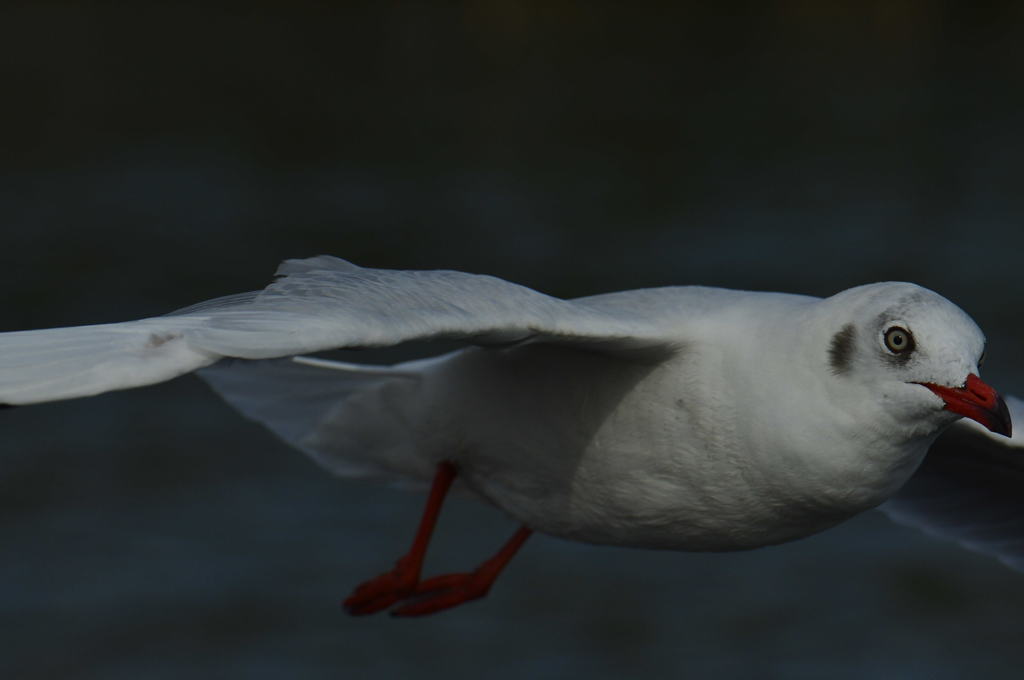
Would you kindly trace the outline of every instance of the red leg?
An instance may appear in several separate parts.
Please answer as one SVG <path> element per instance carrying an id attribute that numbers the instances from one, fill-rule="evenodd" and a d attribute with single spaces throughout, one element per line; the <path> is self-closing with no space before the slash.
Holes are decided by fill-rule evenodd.
<path id="1" fill-rule="evenodd" d="M 393 569 L 359 585 L 344 602 L 343 606 L 353 615 L 366 615 L 382 610 L 411 595 L 416 591 L 428 545 L 446 495 L 457 473 L 455 465 L 449 462 L 439 464 L 421 520 L 410 550 L 397 561 Z"/>
<path id="2" fill-rule="evenodd" d="M 400 607 L 393 611 L 391 615 L 404 617 L 425 615 L 435 613 L 481 597 L 487 594 L 497 577 L 531 534 L 532 530 L 523 525 L 497 553 L 472 572 L 442 575 L 428 579 L 415 587 L 414 591 L 415 601 Z"/>

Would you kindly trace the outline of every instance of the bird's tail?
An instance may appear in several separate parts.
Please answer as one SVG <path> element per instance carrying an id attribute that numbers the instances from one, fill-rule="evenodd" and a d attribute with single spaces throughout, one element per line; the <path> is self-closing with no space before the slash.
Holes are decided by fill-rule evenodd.
<path id="1" fill-rule="evenodd" d="M 430 479 L 435 465 L 418 450 L 416 431 L 417 396 L 423 377 L 419 367 L 429 361 L 413 362 L 392 367 L 359 365 L 306 357 L 260 361 L 226 360 L 199 371 L 199 375 L 230 404 L 247 417 L 264 425 L 289 444 L 303 451 L 330 471 L 343 476 L 380 476 L 401 479 L 415 478 Z"/>

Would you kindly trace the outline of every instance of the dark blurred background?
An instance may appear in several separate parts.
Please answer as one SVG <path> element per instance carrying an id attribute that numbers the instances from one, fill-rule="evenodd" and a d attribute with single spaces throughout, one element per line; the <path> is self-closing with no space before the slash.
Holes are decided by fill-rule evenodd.
<path id="1" fill-rule="evenodd" d="M 264 286 L 281 258 L 333 253 L 367 266 L 458 269 L 495 274 L 563 297 L 652 285 L 692 283 L 821 294 L 874 280 L 909 279 L 936 289 L 966 308 L 990 335 L 988 380 L 1008 392 L 1024 393 L 1019 252 L 1024 244 L 1020 159 L 1024 153 L 1024 3 L 770 1 L 751 7 L 691 3 L 489 2 L 458 3 L 3 3 L 0 7 L 0 273 L 4 294 L 0 330 L 105 322 L 158 314 L 210 297 Z M 426 620 L 351 619 L 337 605 L 351 586 L 386 567 L 406 547 L 423 499 L 417 494 L 331 477 L 223 404 L 194 377 L 161 386 L 0 413 L 0 673 L 11 678 L 661 677 L 770 678 L 1016 678 L 1024 651 L 1024 574 L 869 514 L 816 538 L 746 554 L 699 555 L 588 547 L 540 537 L 527 546 L 487 600 Z M 514 527 L 496 512 L 456 500 L 444 517 L 430 570 L 466 568 L 494 549 Z"/>

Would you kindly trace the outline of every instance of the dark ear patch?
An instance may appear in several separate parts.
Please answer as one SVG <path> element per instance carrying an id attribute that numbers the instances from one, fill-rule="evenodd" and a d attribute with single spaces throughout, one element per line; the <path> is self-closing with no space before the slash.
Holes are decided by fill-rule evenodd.
<path id="1" fill-rule="evenodd" d="M 855 337 L 855 327 L 851 324 L 847 324 L 839 331 L 833 335 L 828 352 L 829 354 L 829 362 L 832 372 L 837 375 L 841 375 L 848 372 L 851 364 Z"/>

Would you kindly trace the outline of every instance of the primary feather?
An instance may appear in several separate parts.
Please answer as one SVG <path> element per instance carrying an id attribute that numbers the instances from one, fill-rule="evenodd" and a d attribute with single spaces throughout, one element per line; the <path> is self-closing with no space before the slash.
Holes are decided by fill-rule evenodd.
<path id="1" fill-rule="evenodd" d="M 1024 437 L 1020 430 L 1010 439 L 993 435 L 971 421 L 960 421 L 944 432 L 932 446 L 923 464 L 906 485 L 881 508 L 897 522 L 922 529 L 933 535 L 958 542 L 972 550 L 994 556 L 1015 569 L 1024 569 Z M 1015 423 L 1024 423 L 1024 401 L 1009 396 L 1006 401 Z"/>

